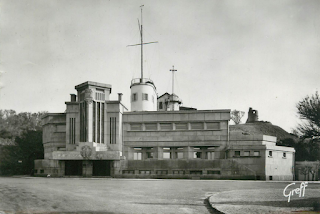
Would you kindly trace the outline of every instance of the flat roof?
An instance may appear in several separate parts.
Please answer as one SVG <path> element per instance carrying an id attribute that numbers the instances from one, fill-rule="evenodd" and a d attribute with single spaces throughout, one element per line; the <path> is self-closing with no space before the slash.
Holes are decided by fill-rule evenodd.
<path id="1" fill-rule="evenodd" d="M 104 88 L 108 88 L 110 89 L 113 87 L 109 84 L 107 84 L 90 81 L 88 81 L 83 83 L 82 83 L 76 86 L 75 85 L 75 89 L 77 89 L 77 90 L 88 85 L 91 86 L 95 86 Z"/>

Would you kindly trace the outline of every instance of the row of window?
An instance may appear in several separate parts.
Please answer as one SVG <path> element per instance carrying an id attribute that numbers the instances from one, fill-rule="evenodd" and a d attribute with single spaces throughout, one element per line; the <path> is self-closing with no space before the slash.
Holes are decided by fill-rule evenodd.
<path id="1" fill-rule="evenodd" d="M 240 151 L 234 151 L 234 156 L 238 157 L 243 156 L 260 156 L 260 151 L 245 151 L 241 154 L 243 155 L 241 155 Z M 268 153 L 268 157 L 272 157 L 273 153 L 274 152 L 270 151 Z M 286 152 L 283 152 L 282 157 L 285 158 L 286 158 Z"/>
<path id="2" fill-rule="evenodd" d="M 133 131 L 163 131 L 182 130 L 205 130 L 203 129 L 210 130 L 215 130 L 220 129 L 220 123 L 218 122 L 181 122 L 177 123 L 134 123 L 130 124 L 130 130 Z"/>
<path id="3" fill-rule="evenodd" d="M 154 170 L 155 175 L 168 175 L 169 170 Z M 172 170 L 172 175 L 185 175 L 186 173 L 186 171 L 184 170 Z M 139 169 L 138 174 L 143 175 L 152 175 L 150 174 L 154 171 L 152 170 L 140 170 Z M 189 173 L 191 175 L 202 175 L 203 173 L 203 171 L 201 170 L 190 170 Z M 222 173 L 218 170 L 207 170 L 207 174 L 210 175 L 219 175 Z M 127 175 L 133 175 L 135 174 L 135 170 L 122 170 L 122 174 Z"/>
<path id="4" fill-rule="evenodd" d="M 254 152 L 250 151 L 245 151 L 241 154 L 243 155 L 241 155 L 240 151 L 234 151 L 234 156 L 238 157 L 241 156 L 260 156 L 260 151 L 252 151 Z"/>
<path id="5" fill-rule="evenodd" d="M 143 93 L 141 94 L 142 100 L 148 101 L 149 99 L 149 95 L 147 93 Z M 131 98 L 133 102 L 138 101 L 139 97 L 138 98 L 138 93 L 133 93 L 132 96 L 132 98 Z M 152 94 L 151 98 L 151 100 L 154 104 L 154 96 Z"/>
<path id="6" fill-rule="evenodd" d="M 201 159 L 214 160 L 215 156 L 214 147 L 205 147 L 201 148 L 193 148 L 193 158 L 196 159 Z M 162 156 L 163 159 L 183 159 L 188 157 L 184 157 L 184 148 L 180 147 L 181 148 L 177 147 L 168 148 L 164 147 L 166 148 L 161 148 L 163 149 Z M 134 148 L 133 159 L 136 160 L 141 160 L 150 159 L 154 158 L 153 148 L 147 148 L 143 153 L 142 148 Z M 145 154 L 144 156 L 142 155 Z"/>
<path id="7" fill-rule="evenodd" d="M 104 101 L 105 99 L 105 94 L 103 93 L 95 93 L 95 99 L 98 100 Z"/>

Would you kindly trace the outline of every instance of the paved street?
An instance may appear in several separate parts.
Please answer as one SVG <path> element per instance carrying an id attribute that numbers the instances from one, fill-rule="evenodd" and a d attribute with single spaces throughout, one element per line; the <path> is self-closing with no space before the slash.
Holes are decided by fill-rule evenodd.
<path id="1" fill-rule="evenodd" d="M 252 195 L 259 195 L 262 202 L 265 200 L 275 199 L 284 204 L 288 203 L 286 198 L 282 196 L 283 187 L 292 182 L 269 182 L 247 181 L 229 181 L 207 180 L 149 180 L 94 178 L 90 179 L 82 178 L 0 178 L 0 211 L 7 213 L 21 212 L 24 213 L 92 213 L 161 213 L 165 214 L 172 213 L 210 213 L 204 204 L 204 199 L 211 195 L 215 197 L 220 193 L 220 205 L 228 203 L 229 198 L 234 201 L 234 197 L 248 204 L 252 199 Z M 313 194 L 320 192 L 319 183 L 308 185 L 305 198 L 310 197 L 309 192 Z M 300 199 L 293 196 L 293 202 Z M 270 203 L 266 205 L 272 207 Z M 242 197 L 237 197 L 237 194 Z"/>

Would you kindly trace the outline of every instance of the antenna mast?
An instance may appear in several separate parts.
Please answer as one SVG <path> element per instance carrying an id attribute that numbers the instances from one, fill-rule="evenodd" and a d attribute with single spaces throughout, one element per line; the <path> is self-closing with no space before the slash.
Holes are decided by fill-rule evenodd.
<path id="1" fill-rule="evenodd" d="M 142 84 L 143 80 L 143 22 L 142 9 L 144 5 L 142 5 L 140 6 L 141 10 L 141 24 L 140 28 L 141 44 L 141 77 L 140 81 Z"/>
<path id="2" fill-rule="evenodd" d="M 142 5 L 140 6 L 141 10 L 141 25 L 138 19 L 139 30 L 140 32 L 141 42 L 139 44 L 129 45 L 126 47 L 131 46 L 136 46 L 141 45 L 141 77 L 140 81 L 142 84 L 143 80 L 143 45 L 148 44 L 154 43 L 158 43 L 157 41 L 153 42 L 151 42 L 143 43 L 143 24 L 142 7 L 145 5 Z"/>

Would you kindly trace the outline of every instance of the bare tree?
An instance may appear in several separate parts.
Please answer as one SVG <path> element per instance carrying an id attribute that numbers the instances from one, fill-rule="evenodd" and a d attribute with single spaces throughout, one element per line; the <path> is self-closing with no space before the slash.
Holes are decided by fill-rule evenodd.
<path id="1" fill-rule="evenodd" d="M 241 123 L 241 120 L 245 113 L 246 112 L 240 111 L 239 111 L 235 109 L 236 110 L 231 111 L 231 118 L 234 122 L 236 125 Z"/>

